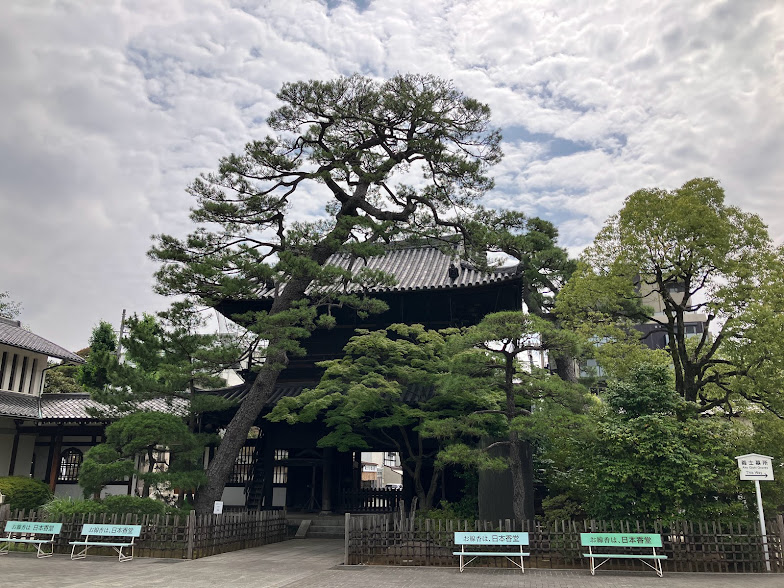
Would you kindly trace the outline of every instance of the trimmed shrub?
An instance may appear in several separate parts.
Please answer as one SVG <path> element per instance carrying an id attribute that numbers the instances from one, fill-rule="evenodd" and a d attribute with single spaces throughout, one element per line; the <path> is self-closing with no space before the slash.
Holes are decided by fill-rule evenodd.
<path id="1" fill-rule="evenodd" d="M 17 476 L 0 477 L 0 493 L 4 494 L 12 510 L 21 509 L 30 510 L 39 508 L 52 498 L 53 495 L 48 485 L 41 481 L 27 477 Z"/>
<path id="2" fill-rule="evenodd" d="M 165 514 L 172 509 L 162 502 L 154 499 L 127 495 L 114 495 L 112 496 L 106 496 L 102 501 L 107 513 L 114 514 L 160 515 Z"/>
<path id="3" fill-rule="evenodd" d="M 92 500 L 76 500 L 69 497 L 65 498 L 55 498 L 45 504 L 43 508 L 47 514 L 53 517 L 78 515 L 87 514 L 98 514 L 106 512 L 106 508 L 102 503 Z"/>
<path id="4" fill-rule="evenodd" d="M 122 515 L 127 514 L 144 515 L 187 514 L 187 510 L 181 510 L 171 507 L 160 501 L 148 498 L 124 495 L 107 496 L 100 501 L 92 500 L 74 500 L 70 498 L 56 498 L 44 505 L 45 512 L 52 517 L 88 514 L 117 514 Z"/>

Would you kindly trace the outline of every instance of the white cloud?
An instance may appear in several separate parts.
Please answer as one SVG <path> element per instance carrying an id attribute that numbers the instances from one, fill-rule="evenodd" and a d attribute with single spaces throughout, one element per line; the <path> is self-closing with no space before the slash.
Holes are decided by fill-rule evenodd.
<path id="1" fill-rule="evenodd" d="M 0 107 L 5 115 L 0 150 L 0 287 L 25 305 L 23 319 L 39 333 L 73 349 L 85 346 L 92 327 L 101 319 L 117 322 L 122 309 L 154 311 L 167 303 L 151 294 L 153 264 L 145 259 L 151 233 L 185 234 L 189 229 L 187 185 L 196 175 L 214 168 L 218 159 L 266 133 L 265 117 L 277 104 L 274 94 L 284 82 L 359 72 L 382 77 L 401 72 L 428 72 L 453 79 L 467 93 L 491 104 L 497 125 L 509 130 L 505 161 L 496 169 L 497 189 L 486 199 L 491 205 L 513 207 L 556 221 L 564 242 L 575 252 L 590 241 L 606 217 L 617 210 L 626 195 L 643 186 L 677 187 L 691 177 L 714 176 L 724 184 L 729 201 L 763 215 L 778 242 L 784 241 L 784 204 L 779 193 L 784 180 L 784 7 L 774 0 L 679 2 L 518 2 L 510 0 L 368 2 L 359 9 L 351 3 L 199 0 L 86 2 L 11 0 L 0 4 Z M 317 214 L 317 198 L 307 193 L 297 202 L 297 215 Z"/>

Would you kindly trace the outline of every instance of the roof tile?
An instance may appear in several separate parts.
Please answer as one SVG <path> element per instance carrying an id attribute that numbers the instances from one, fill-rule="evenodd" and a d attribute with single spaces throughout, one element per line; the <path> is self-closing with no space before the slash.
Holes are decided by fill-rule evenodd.
<path id="1" fill-rule="evenodd" d="M 22 328 L 16 321 L 0 320 L 0 343 L 38 353 L 44 354 L 48 356 L 76 363 L 85 363 L 84 359 L 74 353 L 63 348 L 42 337 L 37 335 Z"/>
<path id="2" fill-rule="evenodd" d="M 379 270 L 394 277 L 396 282 L 393 286 L 383 285 L 369 288 L 369 292 L 395 292 L 442 289 L 457 289 L 508 281 L 518 279 L 517 266 L 512 266 L 493 269 L 489 271 L 481 271 L 465 261 L 458 260 L 457 251 L 453 256 L 439 248 L 432 246 L 399 246 L 391 246 L 383 255 L 366 258 L 353 258 L 347 254 L 335 254 L 328 259 L 327 263 L 347 270 L 350 266 L 355 273 L 365 267 L 375 270 Z M 263 290 L 259 295 L 262 299 L 274 296 L 275 287 Z M 459 272 L 457 278 L 449 278 L 449 267 L 454 264 Z M 354 284 L 349 287 L 349 291 L 358 291 L 360 287 Z M 278 290 L 285 288 L 285 285 L 278 285 Z"/>

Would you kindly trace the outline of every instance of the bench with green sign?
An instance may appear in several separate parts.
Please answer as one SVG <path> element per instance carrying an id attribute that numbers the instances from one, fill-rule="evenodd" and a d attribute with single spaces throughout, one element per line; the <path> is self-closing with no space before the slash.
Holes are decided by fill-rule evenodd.
<path id="1" fill-rule="evenodd" d="M 531 554 L 523 551 L 523 546 L 529 545 L 528 533 L 524 532 L 455 532 L 454 543 L 461 546 L 461 551 L 452 552 L 459 557 L 460 573 L 469 564 L 480 556 L 504 557 L 510 561 L 524 573 L 524 557 Z M 480 551 L 474 550 L 466 552 L 466 545 L 474 546 L 478 545 L 487 546 L 517 546 L 520 551 L 504 551 L 499 549 Z M 466 556 L 471 558 L 465 561 Z M 520 564 L 516 562 L 518 557 Z"/>
<path id="2" fill-rule="evenodd" d="M 134 540 L 141 535 L 141 525 L 103 524 L 84 524 L 80 535 L 85 536 L 84 540 L 70 542 L 72 549 L 71 559 L 73 560 L 85 558 L 90 547 L 111 547 L 118 553 L 120 562 L 133 560 Z M 124 554 L 123 550 L 130 547 L 131 555 Z M 76 549 L 79 545 L 84 548 L 77 553 Z"/>
<path id="3" fill-rule="evenodd" d="M 56 535 L 60 533 L 62 527 L 62 523 L 28 522 L 30 521 L 7 521 L 5 527 L 6 536 L 0 539 L 0 555 L 9 553 L 10 544 L 30 544 L 36 547 L 38 558 L 50 557 L 53 552 L 53 542 Z M 44 545 L 50 545 L 49 551 L 45 551 L 42 547 Z"/>
<path id="4" fill-rule="evenodd" d="M 662 577 L 663 573 L 661 561 L 667 559 L 665 555 L 657 554 L 656 549 L 662 547 L 661 535 L 655 534 L 629 533 L 581 533 L 581 545 L 588 548 L 588 553 L 583 553 L 584 557 L 590 558 L 591 575 L 595 574 L 596 569 L 611 559 L 639 559 L 646 565 L 655 570 L 658 576 Z M 600 563 L 596 564 L 596 559 L 604 559 Z M 633 549 L 635 551 L 630 554 L 629 549 Z"/>

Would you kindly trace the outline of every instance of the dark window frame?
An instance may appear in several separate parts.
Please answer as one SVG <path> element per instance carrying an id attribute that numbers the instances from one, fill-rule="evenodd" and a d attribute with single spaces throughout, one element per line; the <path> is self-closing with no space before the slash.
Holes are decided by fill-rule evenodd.
<path id="1" fill-rule="evenodd" d="M 84 457 L 82 451 L 74 447 L 70 447 L 60 454 L 60 460 L 57 477 L 57 483 L 78 483 L 78 476 Z"/>

